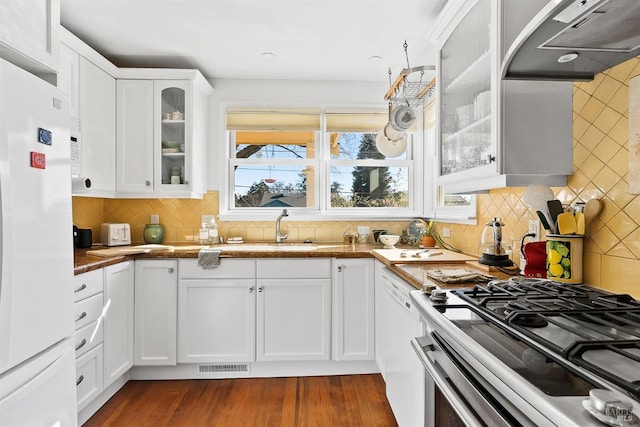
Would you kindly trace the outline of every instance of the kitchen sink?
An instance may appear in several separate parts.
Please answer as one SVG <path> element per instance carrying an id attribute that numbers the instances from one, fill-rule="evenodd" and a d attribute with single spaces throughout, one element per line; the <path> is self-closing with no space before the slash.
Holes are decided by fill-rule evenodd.
<path id="1" fill-rule="evenodd" d="M 213 246 L 213 248 L 221 249 L 222 252 L 229 251 L 245 251 L 249 252 L 258 251 L 298 251 L 302 252 L 307 251 L 312 251 L 317 249 L 317 245 L 313 244 L 262 244 L 241 243 L 243 244 L 228 244 L 216 246 Z"/>

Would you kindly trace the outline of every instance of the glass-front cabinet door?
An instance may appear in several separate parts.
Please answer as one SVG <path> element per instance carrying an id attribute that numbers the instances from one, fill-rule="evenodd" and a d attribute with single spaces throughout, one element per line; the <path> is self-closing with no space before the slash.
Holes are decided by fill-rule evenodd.
<path id="1" fill-rule="evenodd" d="M 536 183 L 554 186 L 565 186 L 572 169 L 572 82 L 502 80 L 499 73 L 504 52 L 548 0 L 529 0 L 522 2 L 507 0 L 465 0 L 460 2 L 449 2 L 453 8 L 441 15 L 443 31 L 437 35 L 438 54 L 437 65 L 438 75 L 437 96 L 439 103 L 437 123 L 438 152 L 437 183 L 447 194 L 464 194 L 506 187 L 521 187 Z"/>
<path id="2" fill-rule="evenodd" d="M 440 175 L 444 176 L 486 165 L 494 161 L 496 153 L 491 131 L 492 121 L 492 86 L 491 69 L 492 65 L 491 42 L 491 2 L 479 0 L 468 12 L 442 46 L 440 50 L 440 133 L 441 137 L 440 164 Z"/>
<path id="3" fill-rule="evenodd" d="M 155 110 L 157 127 L 155 144 L 160 146 L 156 156 L 155 178 L 156 188 L 161 188 L 165 191 L 178 190 L 183 190 L 189 183 L 190 172 L 188 159 L 190 147 L 190 123 L 192 122 L 191 113 L 190 91 L 188 89 L 188 81 L 155 81 L 156 106 Z"/>

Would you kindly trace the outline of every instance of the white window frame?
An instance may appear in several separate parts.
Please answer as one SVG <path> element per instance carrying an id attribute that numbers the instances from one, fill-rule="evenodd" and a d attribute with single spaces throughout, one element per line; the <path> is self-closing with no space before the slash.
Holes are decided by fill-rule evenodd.
<path id="1" fill-rule="evenodd" d="M 355 166 L 368 167 L 407 167 L 408 173 L 407 179 L 408 181 L 409 207 L 405 208 L 394 207 L 392 208 L 356 208 L 352 207 L 344 208 L 335 208 L 330 206 L 330 195 L 326 194 L 323 200 L 325 205 L 324 209 L 327 215 L 343 215 L 349 211 L 349 215 L 360 217 L 416 217 L 416 197 L 420 194 L 419 187 L 416 177 L 416 170 L 421 169 L 416 163 L 415 143 L 413 134 L 407 134 L 407 150 L 409 159 L 387 159 L 383 160 L 369 159 L 357 159 L 349 160 L 331 159 L 328 153 L 324 163 L 325 167 L 325 188 L 328 192 L 331 187 L 331 167 L 334 166 L 338 167 L 342 166 L 351 167 Z"/>
<path id="2" fill-rule="evenodd" d="M 226 182 L 228 183 L 225 188 L 227 191 L 226 198 L 230 213 L 234 212 L 243 215 L 250 215 L 257 211 L 262 214 L 273 212 L 279 208 L 249 208 L 235 207 L 235 194 L 233 190 L 235 187 L 235 182 L 234 165 L 284 165 L 313 166 L 317 171 L 321 168 L 318 150 L 323 150 L 318 146 L 322 144 L 321 139 L 320 132 L 314 132 L 316 145 L 316 157 L 309 159 L 239 159 L 232 155 L 235 151 L 235 142 L 232 131 L 226 131 L 227 151 L 226 161 L 227 165 L 226 170 Z M 319 192 L 319 180 L 315 180 L 314 189 L 314 206 L 319 207 L 321 203 Z M 298 213 L 308 211 L 312 212 L 318 210 L 317 208 L 306 208 L 286 207 L 289 211 Z"/>
<path id="3" fill-rule="evenodd" d="M 355 165 L 353 160 L 330 159 L 324 115 L 328 108 L 321 108 L 321 129 L 317 134 L 315 159 L 294 160 L 270 160 L 269 164 L 314 164 L 317 171 L 315 194 L 316 195 L 315 208 L 287 208 L 290 216 L 302 220 L 352 220 L 356 218 L 368 220 L 397 220 L 410 219 L 424 215 L 423 186 L 425 179 L 422 164 L 424 156 L 422 146 L 423 137 L 422 132 L 408 135 L 408 149 L 412 159 L 408 160 L 359 160 L 357 166 L 408 166 L 408 189 L 410 196 L 410 206 L 406 208 L 330 208 L 330 169 L 332 165 Z M 234 197 L 234 164 L 254 164 L 262 162 L 256 159 L 235 159 L 235 143 L 230 136 L 230 131 L 225 131 L 224 152 L 224 162 L 218 163 L 224 165 L 224 177 L 219 200 L 219 216 L 222 221 L 250 221 L 275 219 L 282 211 L 277 208 L 236 208 Z M 372 107 L 353 107 L 354 112 L 361 109 L 370 110 L 376 108 L 380 111 L 380 106 Z M 418 114 L 417 128 L 422 130 L 422 115 Z M 226 130 L 226 107 L 225 109 L 223 125 Z"/>

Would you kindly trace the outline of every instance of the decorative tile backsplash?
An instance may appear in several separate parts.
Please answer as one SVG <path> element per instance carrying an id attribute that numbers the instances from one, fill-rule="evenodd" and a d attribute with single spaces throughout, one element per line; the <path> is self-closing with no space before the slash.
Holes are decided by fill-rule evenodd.
<path id="1" fill-rule="evenodd" d="M 573 175 L 569 178 L 567 186 L 553 189 L 557 197 L 565 204 L 596 198 L 602 199 L 603 207 L 601 214 L 587 226 L 583 278 L 585 283 L 618 292 L 626 292 L 640 298 L 640 285 L 637 278 L 640 274 L 640 198 L 628 193 L 628 134 L 629 79 L 640 74 L 640 58 L 634 58 L 600 74 L 593 81 L 575 83 L 573 105 Z M 131 224 L 133 243 L 142 243 L 142 231 L 151 214 L 159 214 L 161 223 L 166 226 L 166 242 L 183 243 L 196 241 L 201 214 L 218 214 L 218 191 L 210 191 L 202 200 L 180 199 L 105 199 L 73 197 L 74 223 L 80 227 L 93 229 L 94 242 L 100 242 L 99 230 L 101 222 L 127 222 Z M 478 247 L 484 225 L 494 217 L 500 218 L 505 224 L 503 235 L 505 242 L 515 245 L 514 261 L 518 261 L 519 240 L 528 231 L 528 220 L 537 218 L 521 199 L 525 188 L 505 188 L 478 195 L 478 225 L 439 224 L 435 227 L 440 231 L 445 226 L 451 229 L 450 243 L 469 254 L 478 254 Z M 369 225 L 371 229 L 384 229 L 400 234 L 408 222 L 348 221 L 297 221 L 293 218 L 286 218 L 282 224 L 291 241 L 312 240 L 318 242 L 341 242 L 344 231 L 362 225 Z M 273 220 L 258 222 L 219 222 L 220 233 L 225 237 L 239 236 L 252 241 L 273 241 L 275 237 L 275 215 Z"/>

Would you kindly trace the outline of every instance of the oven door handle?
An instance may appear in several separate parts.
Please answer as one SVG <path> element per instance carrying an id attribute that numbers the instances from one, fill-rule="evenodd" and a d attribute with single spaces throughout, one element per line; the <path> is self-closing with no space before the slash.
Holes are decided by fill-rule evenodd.
<path id="1" fill-rule="evenodd" d="M 427 353 L 435 352 L 435 345 L 428 335 L 421 337 L 412 339 L 411 343 L 421 362 L 426 370 L 442 393 L 449 402 L 463 422 L 470 427 L 481 427 L 485 425 L 479 421 L 472 411 L 468 409 L 468 403 L 460 397 L 447 381 L 445 376 L 429 357 Z"/>

